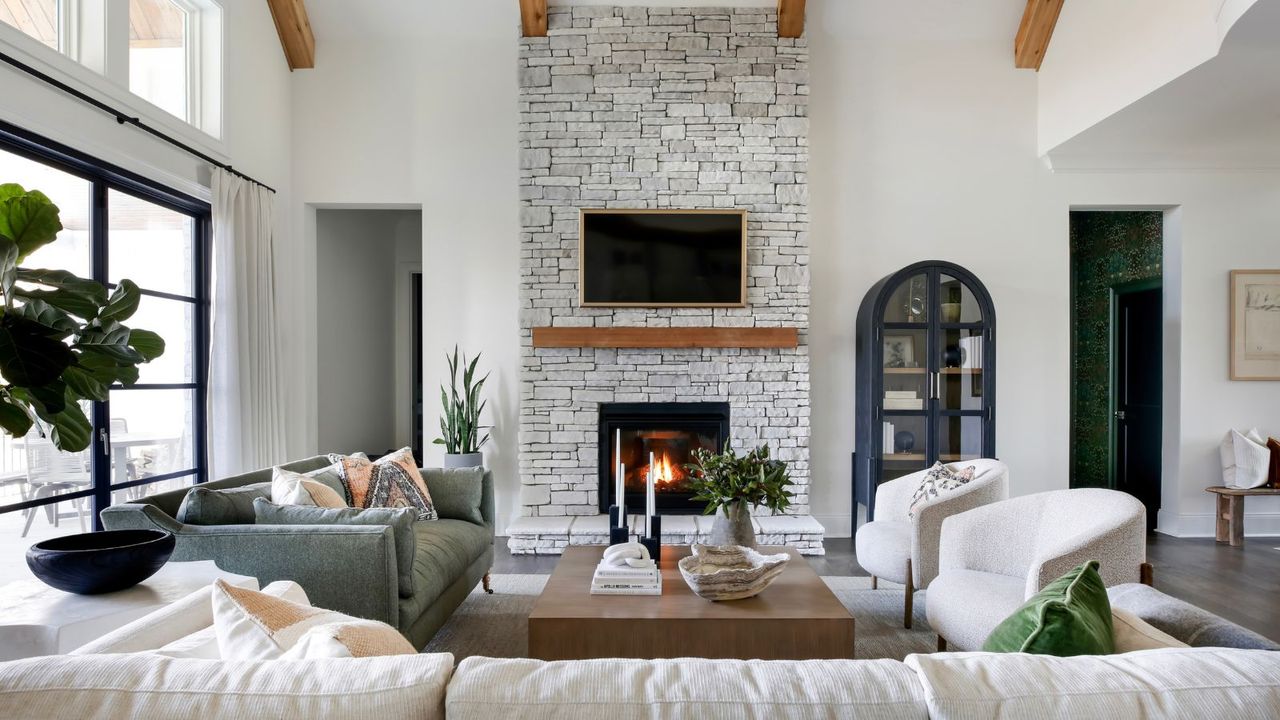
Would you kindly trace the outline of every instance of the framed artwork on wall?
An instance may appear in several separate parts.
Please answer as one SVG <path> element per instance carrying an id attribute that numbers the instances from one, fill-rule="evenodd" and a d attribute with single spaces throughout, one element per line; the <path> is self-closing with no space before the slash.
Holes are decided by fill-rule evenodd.
<path id="1" fill-rule="evenodd" d="M 1230 276 L 1230 380 L 1280 380 L 1280 269 L 1272 270 L 1232 270 Z"/>

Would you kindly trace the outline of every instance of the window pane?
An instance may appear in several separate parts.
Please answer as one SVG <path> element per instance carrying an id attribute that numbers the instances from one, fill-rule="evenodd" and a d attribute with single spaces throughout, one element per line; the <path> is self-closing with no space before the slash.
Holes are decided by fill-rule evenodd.
<path id="1" fill-rule="evenodd" d="M 93 530 L 92 498 L 86 497 L 73 500 L 67 500 L 28 510 L 7 512 L 0 515 L 0 586 L 16 580 L 32 578 L 25 561 L 25 550 L 34 543 L 49 539 Z"/>
<path id="2" fill-rule="evenodd" d="M 91 270 L 89 223 L 91 203 L 91 182 L 6 151 L 0 149 L 0 183 L 18 183 L 28 190 L 40 190 L 59 208 L 63 228 L 55 241 L 36 251 L 21 264 L 25 267 L 67 270 L 81 277 L 89 277 Z"/>
<path id="3" fill-rule="evenodd" d="M 112 390 L 110 401 L 110 428 L 113 484 L 194 468 L 194 390 Z"/>
<path id="4" fill-rule="evenodd" d="M 126 277 L 145 289 L 188 296 L 194 296 L 194 218 L 113 190 L 108 193 L 109 241 L 109 279 L 115 284 Z"/>
<path id="5" fill-rule="evenodd" d="M 58 0 L 0 0 L 0 22 L 10 25 L 55 50 L 59 49 L 59 23 Z"/>
<path id="6" fill-rule="evenodd" d="M 187 120 L 187 12 L 171 0 L 130 0 L 130 31 L 129 70 L 131 91 L 183 120 Z"/>
<path id="7" fill-rule="evenodd" d="M 194 347 L 191 340 L 194 335 L 194 304 L 186 302 L 143 295 L 137 311 L 126 323 L 129 327 L 153 331 L 160 335 L 166 345 L 164 354 L 152 361 L 139 366 L 141 383 L 178 383 L 193 382 L 195 375 Z"/>

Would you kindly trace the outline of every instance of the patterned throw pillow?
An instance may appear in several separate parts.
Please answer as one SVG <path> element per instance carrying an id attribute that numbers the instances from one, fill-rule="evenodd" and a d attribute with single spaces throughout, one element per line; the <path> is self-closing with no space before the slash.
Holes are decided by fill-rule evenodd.
<path id="1" fill-rule="evenodd" d="M 936 498 L 942 493 L 952 491 L 961 487 L 971 481 L 974 477 L 976 470 L 973 465 L 959 470 L 954 470 L 938 461 L 932 468 L 927 471 L 913 497 L 909 510 L 909 517 L 913 518 L 916 507 L 920 504 Z"/>
<path id="2" fill-rule="evenodd" d="M 410 448 L 406 447 L 372 462 L 366 457 L 331 454 L 329 459 L 341 465 L 342 480 L 353 507 L 361 508 L 380 507 L 413 507 L 418 509 L 418 520 L 437 520 L 438 515 Z"/>
<path id="3" fill-rule="evenodd" d="M 225 660 L 300 659 L 315 657 L 360 657 L 417 653 L 411 644 L 392 627 L 383 623 L 351 617 L 341 613 L 294 602 L 264 593 L 233 586 L 222 580 L 216 580 L 213 590 L 214 628 L 221 658 Z"/>
<path id="4" fill-rule="evenodd" d="M 343 497 L 327 485 L 304 474 L 295 472 L 276 466 L 272 471 L 271 494 L 271 501 L 278 505 L 299 505 L 332 508 L 343 508 L 348 506 Z"/>

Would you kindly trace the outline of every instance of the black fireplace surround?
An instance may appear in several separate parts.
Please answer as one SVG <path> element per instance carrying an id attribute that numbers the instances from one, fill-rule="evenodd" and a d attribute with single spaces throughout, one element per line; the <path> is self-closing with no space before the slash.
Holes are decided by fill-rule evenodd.
<path id="1" fill-rule="evenodd" d="M 613 503 L 616 490 L 615 460 L 617 451 L 616 442 L 621 432 L 621 457 L 626 467 L 625 502 L 629 513 L 643 513 L 650 452 L 654 454 L 658 483 L 655 495 L 658 511 L 663 514 L 694 514 L 703 512 L 706 504 L 694 500 L 685 464 L 693 461 L 692 451 L 698 447 L 720 453 L 728 439 L 730 424 L 730 407 L 728 403 L 706 402 L 692 403 L 656 402 L 652 403 L 603 403 L 599 410 L 599 455 L 598 466 L 600 511 L 605 513 Z"/>

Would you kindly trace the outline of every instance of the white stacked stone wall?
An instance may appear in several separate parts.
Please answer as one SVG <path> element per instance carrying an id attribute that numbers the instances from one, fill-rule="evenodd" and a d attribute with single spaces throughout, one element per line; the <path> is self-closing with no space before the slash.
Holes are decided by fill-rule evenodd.
<path id="1" fill-rule="evenodd" d="M 520 437 L 521 507 L 528 518 L 599 514 L 597 461 L 599 403 L 724 401 L 731 404 L 732 445 L 742 449 L 767 441 L 780 459 L 789 461 L 795 498 L 789 513 L 808 514 L 810 410 L 807 334 L 810 296 L 808 261 L 808 53 L 806 39 L 779 39 L 774 9 L 554 7 L 549 10 L 549 37 L 520 40 L 521 290 L 522 359 Z M 748 307 L 732 309 L 619 309 L 578 307 L 579 209 L 600 208 L 738 208 L 748 210 Z M 530 329 L 539 326 L 607 327 L 630 326 L 799 327 L 800 347 L 791 349 L 534 349 Z"/>

